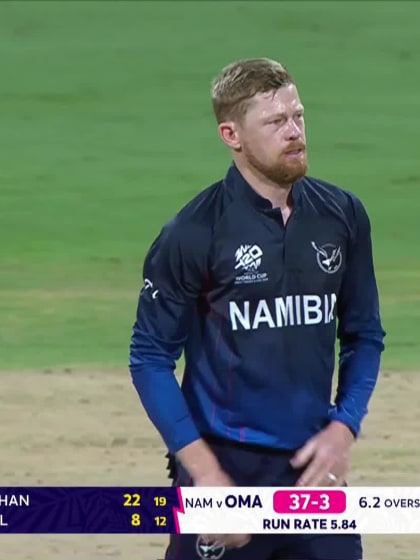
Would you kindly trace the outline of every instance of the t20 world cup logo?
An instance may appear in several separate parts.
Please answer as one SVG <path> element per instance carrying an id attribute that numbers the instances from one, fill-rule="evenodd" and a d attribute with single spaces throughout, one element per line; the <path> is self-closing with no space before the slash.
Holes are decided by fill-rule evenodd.
<path id="1" fill-rule="evenodd" d="M 259 246 L 254 244 L 255 245 L 241 245 L 235 253 L 235 258 L 237 263 L 234 270 L 241 268 L 245 271 L 253 270 L 257 271 L 261 264 L 261 258 L 263 254 L 262 250 Z"/>

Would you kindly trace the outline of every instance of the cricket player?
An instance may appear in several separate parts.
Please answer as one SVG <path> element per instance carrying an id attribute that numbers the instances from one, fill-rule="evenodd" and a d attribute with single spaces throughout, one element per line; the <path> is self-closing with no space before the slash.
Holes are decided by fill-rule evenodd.
<path id="1" fill-rule="evenodd" d="M 294 79 L 280 63 L 267 59 L 245 59 L 228 65 L 212 82 L 212 101 L 220 138 L 230 151 L 232 160 L 224 178 L 202 191 L 167 223 L 151 246 L 144 263 L 144 285 L 141 291 L 130 348 L 130 374 L 146 412 L 168 448 L 170 475 L 177 486 L 309 486 L 343 485 L 348 471 L 351 451 L 358 435 L 377 381 L 385 333 L 382 328 L 372 253 L 370 221 L 362 202 L 352 193 L 307 175 L 308 165 L 304 110 Z M 172 535 L 165 560 L 361 560 L 363 555 L 360 535 L 220 535 Z M 332 396 L 336 338 L 340 345 L 338 388 Z M 185 367 L 181 388 L 174 375 L 175 365 L 184 350 Z"/>

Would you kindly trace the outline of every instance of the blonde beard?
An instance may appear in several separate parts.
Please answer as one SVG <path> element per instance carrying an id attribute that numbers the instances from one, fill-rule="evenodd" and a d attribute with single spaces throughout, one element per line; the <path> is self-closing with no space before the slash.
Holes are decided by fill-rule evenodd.
<path id="1" fill-rule="evenodd" d="M 309 167 L 306 156 L 303 161 L 296 162 L 295 164 L 279 164 L 275 166 L 271 166 L 265 165 L 253 155 L 251 151 L 244 147 L 243 149 L 243 153 L 249 165 L 255 169 L 260 175 L 262 175 L 274 183 L 281 185 L 291 184 L 305 176 Z"/>

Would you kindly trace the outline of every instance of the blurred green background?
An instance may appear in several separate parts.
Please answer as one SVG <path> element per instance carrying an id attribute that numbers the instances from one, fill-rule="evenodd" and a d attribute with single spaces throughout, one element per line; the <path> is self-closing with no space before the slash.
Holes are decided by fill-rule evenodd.
<path id="1" fill-rule="evenodd" d="M 218 140 L 209 97 L 211 79 L 222 67 L 236 58 L 266 56 L 283 61 L 297 81 L 306 109 L 311 174 L 352 190 L 362 198 L 371 216 L 387 346 L 383 361 L 385 368 L 419 368 L 419 302 L 420 261 L 419 240 L 420 173 L 418 167 L 419 40 L 420 3 L 414 2 L 99 2 L 1 2 L 0 7 L 0 191 L 1 197 L 0 352 L 2 369 L 26 369 L 56 367 L 126 367 L 144 254 L 162 225 L 193 195 L 221 177 L 229 163 L 229 154 Z"/>

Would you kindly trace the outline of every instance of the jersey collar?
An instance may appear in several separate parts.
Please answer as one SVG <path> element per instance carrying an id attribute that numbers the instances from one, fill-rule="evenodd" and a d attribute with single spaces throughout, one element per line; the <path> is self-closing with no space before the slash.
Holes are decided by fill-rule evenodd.
<path id="1" fill-rule="evenodd" d="M 255 207 L 263 211 L 268 211 L 273 210 L 271 202 L 256 192 L 244 178 L 233 161 L 229 168 L 224 181 L 227 188 L 237 196 L 241 198 L 245 198 L 249 202 Z M 296 206 L 300 199 L 301 189 L 301 181 L 298 181 L 293 184 L 291 193 L 292 195 L 293 206 Z"/>

